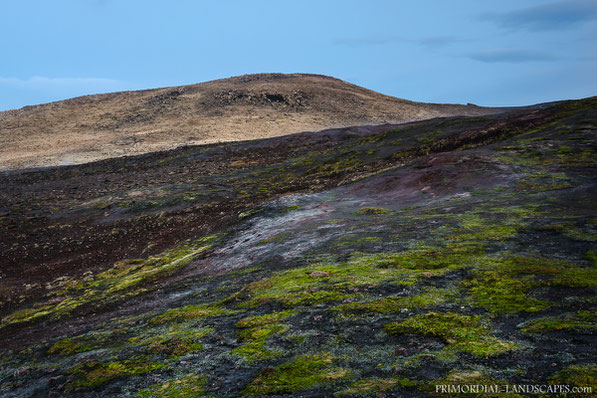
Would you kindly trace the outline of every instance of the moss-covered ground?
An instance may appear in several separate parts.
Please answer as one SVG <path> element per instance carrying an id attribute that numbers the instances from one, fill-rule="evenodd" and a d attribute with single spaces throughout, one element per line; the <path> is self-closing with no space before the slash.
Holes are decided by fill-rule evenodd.
<path id="1" fill-rule="evenodd" d="M 75 215 L 87 214 L 96 234 L 104 224 L 94 216 L 105 213 L 117 239 L 105 245 L 116 248 L 103 258 L 90 248 L 87 256 L 73 255 L 84 266 L 57 276 L 53 270 L 47 280 L 22 288 L 14 270 L 6 289 L 0 329 L 0 397 L 65 396 L 114 397 L 363 396 L 452 396 L 437 393 L 435 385 L 564 385 L 597 389 L 596 302 L 597 277 L 596 142 L 597 99 L 561 103 L 547 108 L 484 117 L 437 119 L 372 134 L 344 131 L 341 139 L 304 144 L 276 140 L 183 149 L 137 160 L 139 168 L 163 167 L 192 168 L 197 161 L 247 159 L 263 147 L 277 154 L 250 167 L 226 167 L 188 174 L 185 181 L 159 180 L 145 186 L 106 187 L 81 200 L 53 198 L 34 211 L 54 208 L 54 218 L 24 208 L 22 218 L 0 219 L 4 229 L 17 220 L 25 231 L 34 214 L 66 231 L 69 241 L 85 243 L 85 235 L 73 234 Z M 61 181 L 95 172 L 91 165 L 48 171 L 47 179 Z M 175 220 L 202 213 L 203 222 L 175 232 Z M 8 182 L 23 189 L 38 183 L 25 174 Z M 62 250 L 63 232 L 56 232 L 57 243 L 42 253 Z M 30 253 L 23 264 L 35 257 L 51 269 L 52 263 Z M 129 231 L 147 225 L 153 235 Z M 93 165 L 114 171 L 112 162 Z M 10 257 L 20 250 L 16 247 L 2 251 Z M 146 237 L 144 242 L 130 241 L 129 236 Z M 47 224 L 36 226 L 48 235 Z"/>

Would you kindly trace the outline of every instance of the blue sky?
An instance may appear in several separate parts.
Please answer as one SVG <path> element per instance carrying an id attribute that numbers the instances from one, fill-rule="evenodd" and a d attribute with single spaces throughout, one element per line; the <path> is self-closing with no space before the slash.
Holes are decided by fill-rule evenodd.
<path id="1" fill-rule="evenodd" d="M 0 111 L 87 94 L 188 84 L 249 73 L 270 72 L 301 72 L 327 74 L 390 95 L 420 101 L 465 103 L 469 102 L 485 105 L 517 105 L 597 95 L 597 0 L 571 0 L 559 1 L 519 0 L 481 1 L 477 0 L 347 1 L 251 1 L 51 0 L 4 1 L 0 8 Z"/>

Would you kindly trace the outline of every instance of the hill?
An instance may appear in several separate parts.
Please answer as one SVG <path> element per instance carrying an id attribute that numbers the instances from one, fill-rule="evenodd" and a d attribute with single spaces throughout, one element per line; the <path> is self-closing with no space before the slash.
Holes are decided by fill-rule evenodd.
<path id="1" fill-rule="evenodd" d="M 486 116 L 441 118 L 394 126 L 343 128 L 250 141 L 204 145 L 84 164 L 0 174 L 0 397 L 64 396 L 68 397 L 277 396 L 323 397 L 438 396 L 435 386 L 565 386 L 575 396 L 594 396 L 584 388 L 596 388 L 597 272 L 597 156 L 597 97 Z"/>
<path id="2" fill-rule="evenodd" d="M 113 157 L 145 153 L 186 145 L 245 140 L 277 136 L 298 132 L 351 126 L 406 122 L 442 116 L 467 115 L 478 115 L 496 112 L 500 110 L 469 105 L 426 104 L 390 97 L 328 76 L 301 74 L 257 74 L 212 81 L 194 85 L 86 96 L 4 112 L 0 112 L 0 170 L 30 167 L 75 164 Z"/>

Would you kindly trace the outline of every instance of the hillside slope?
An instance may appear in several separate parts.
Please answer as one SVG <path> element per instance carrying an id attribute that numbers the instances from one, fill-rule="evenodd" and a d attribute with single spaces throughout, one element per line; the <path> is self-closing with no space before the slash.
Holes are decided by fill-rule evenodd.
<path id="1" fill-rule="evenodd" d="M 244 140 L 277 136 L 302 131 L 312 131 L 330 128 L 411 121 L 441 116 L 493 114 L 500 110 L 473 106 L 418 103 L 383 95 L 331 77 L 305 74 L 259 74 L 242 76 L 186 86 L 86 96 L 47 104 L 0 112 L 0 169 L 75 164 L 106 158 L 143 153 L 172 148 L 183 145 Z"/>
<path id="2" fill-rule="evenodd" d="M 435 385 L 557 385 L 569 388 L 597 388 L 597 300 L 597 178 L 597 97 L 535 109 L 526 109 L 490 116 L 441 118 L 398 126 L 339 129 L 252 141 L 207 145 L 72 166 L 0 175 L 0 397 L 133 397 L 213 396 L 352 397 L 437 397 Z"/>

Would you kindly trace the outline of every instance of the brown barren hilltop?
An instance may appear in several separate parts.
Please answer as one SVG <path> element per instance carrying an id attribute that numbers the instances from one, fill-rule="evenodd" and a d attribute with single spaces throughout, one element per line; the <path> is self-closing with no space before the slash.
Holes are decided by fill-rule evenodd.
<path id="1" fill-rule="evenodd" d="M 82 163 L 106 158 L 145 153 L 173 148 L 183 145 L 245 140 L 277 136 L 298 132 L 359 125 L 407 122 L 444 116 L 489 114 L 499 112 L 499 108 L 486 108 L 472 105 L 428 104 L 391 97 L 327 76 L 308 74 L 255 74 L 212 81 L 193 85 L 85 96 L 56 102 L 0 112 L 0 170 Z"/>

